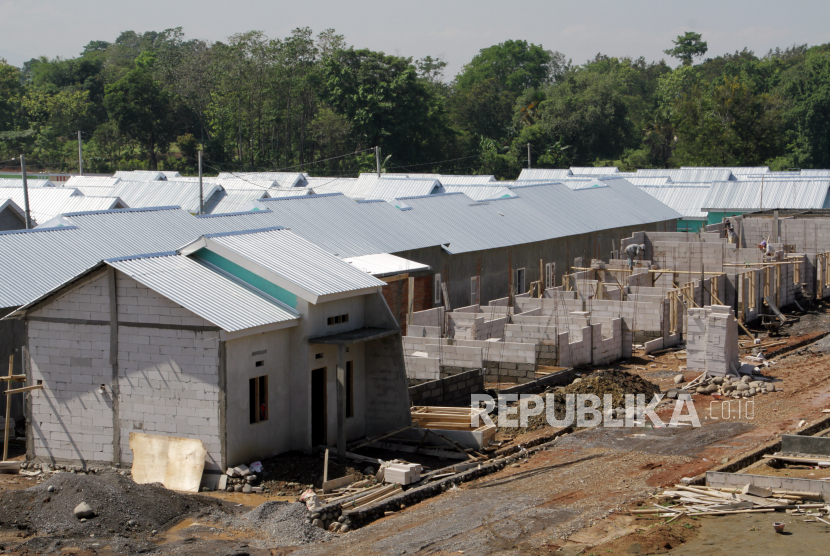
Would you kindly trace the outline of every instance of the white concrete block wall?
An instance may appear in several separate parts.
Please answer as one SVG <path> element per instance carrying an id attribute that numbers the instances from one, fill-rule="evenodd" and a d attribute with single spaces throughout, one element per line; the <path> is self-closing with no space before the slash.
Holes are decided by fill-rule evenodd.
<path id="1" fill-rule="evenodd" d="M 445 366 L 472 368 L 480 368 L 483 366 L 482 353 L 482 349 L 477 347 L 470 347 L 451 345 L 446 345 L 430 344 L 426 346 L 426 350 L 428 357 L 440 359 L 440 365 Z"/>
<path id="2" fill-rule="evenodd" d="M 440 364 L 438 358 L 424 357 L 411 357 L 407 356 L 405 360 L 407 378 L 421 380 L 436 380 L 440 378 Z"/>
<path id="3" fill-rule="evenodd" d="M 119 411 L 121 438 L 122 462 L 132 462 L 132 452 L 129 447 L 129 432 L 137 432 L 200 439 L 208 452 L 208 461 L 221 466 L 221 452 L 219 410 L 219 333 L 121 326 L 119 330 L 119 387 L 121 393 Z"/>
<path id="4" fill-rule="evenodd" d="M 31 321 L 29 323 L 29 361 L 34 383 L 43 380 L 43 390 L 32 392 L 32 431 L 34 455 L 40 458 L 107 462 L 113 459 L 113 420 L 111 390 L 112 368 L 109 362 L 109 326 L 98 326 Z M 100 384 L 106 384 L 106 394 L 99 393 Z M 64 304 L 65 318 L 73 313 Z M 39 310 L 34 316 L 43 315 Z"/>

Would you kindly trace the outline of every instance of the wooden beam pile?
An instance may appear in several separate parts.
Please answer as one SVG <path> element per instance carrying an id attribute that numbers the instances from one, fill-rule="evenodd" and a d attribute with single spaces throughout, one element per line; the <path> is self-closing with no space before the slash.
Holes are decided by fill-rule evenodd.
<path id="1" fill-rule="evenodd" d="M 820 516 L 830 514 L 830 506 L 822 501 L 821 493 L 772 489 L 767 489 L 748 484 L 741 489 L 731 488 L 718 488 L 702 486 L 677 485 L 654 497 L 664 500 L 662 505 L 652 504 L 653 507 L 631 510 L 630 513 L 641 517 L 656 518 L 670 517 L 670 522 L 684 515 L 690 516 L 727 515 L 745 513 L 764 513 L 782 511 L 809 516 L 826 523 Z"/>

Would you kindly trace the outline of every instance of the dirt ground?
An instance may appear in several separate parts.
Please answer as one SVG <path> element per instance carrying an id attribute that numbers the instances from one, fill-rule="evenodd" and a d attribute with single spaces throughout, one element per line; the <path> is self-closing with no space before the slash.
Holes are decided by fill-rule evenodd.
<path id="1" fill-rule="evenodd" d="M 650 496 L 685 477 L 698 475 L 799 427 L 800 421 L 815 422 L 830 405 L 830 340 L 818 338 L 830 328 L 830 314 L 824 304 L 764 343 L 785 342 L 764 372 L 783 390 L 745 400 L 722 401 L 700 394 L 693 400 L 703 427 L 590 428 L 561 437 L 545 449 L 494 474 L 469 482 L 346 534 L 317 537 L 300 522 L 261 517 L 247 512 L 267 498 L 233 494 L 191 495 L 193 506 L 178 510 L 175 518 L 157 524 L 141 523 L 141 533 L 126 538 L 117 525 L 127 517 L 126 509 L 100 527 L 102 539 L 81 539 L 75 532 L 87 529 L 65 522 L 60 544 L 43 532 L 51 527 L 41 520 L 34 526 L 0 528 L 0 546 L 11 554 L 70 554 L 85 555 L 138 554 L 318 555 L 411 554 L 562 554 L 566 556 L 613 554 L 660 554 L 710 555 L 727 552 L 738 554 L 827 554 L 830 526 L 805 520 L 805 516 L 757 514 L 679 519 L 674 522 L 633 517 L 625 512 L 638 504 L 651 504 Z M 304 486 L 319 483 L 323 461 L 317 456 L 289 455 L 265 461 L 271 499 L 291 500 Z M 585 369 L 585 374 L 604 369 L 630 371 L 666 391 L 675 386 L 673 378 L 686 363 L 681 353 L 664 353 L 651 358 L 638 351 L 631 360 L 610 366 Z M 38 479 L 0 474 L 0 507 L 7 507 L 7 497 L 39 483 Z M 746 472 L 822 478 L 829 472 L 798 466 L 776 468 L 763 463 Z M 19 516 L 39 511 L 36 506 L 49 505 L 41 483 L 33 496 L 23 493 L 16 497 Z M 547 427 L 518 435 L 512 442 L 521 443 L 553 432 Z M 789 534 L 775 535 L 770 525 L 774 519 L 785 522 Z M 341 469 L 332 465 L 331 475 L 362 471 L 363 463 Z M 661 406 L 658 413 L 668 421 L 674 403 Z M 389 459 L 395 454 L 360 450 L 367 455 Z M 424 460 L 424 464 L 435 469 L 451 462 Z M 117 534 L 108 538 L 108 528 Z"/>

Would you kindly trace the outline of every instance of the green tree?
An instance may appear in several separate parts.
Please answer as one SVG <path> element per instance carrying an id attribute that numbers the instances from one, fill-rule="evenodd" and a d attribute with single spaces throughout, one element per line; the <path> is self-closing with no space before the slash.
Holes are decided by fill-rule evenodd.
<path id="1" fill-rule="evenodd" d="M 170 119 L 171 100 L 169 96 L 152 77 L 151 72 L 155 57 L 148 53 L 144 53 L 136 59 L 136 67 L 115 83 L 106 87 L 105 105 L 110 116 L 117 124 L 122 133 L 142 143 L 147 153 L 150 169 L 158 169 L 157 149 L 166 150 L 172 138 L 173 130 Z"/>
<path id="2" fill-rule="evenodd" d="M 702 34 L 691 32 L 686 32 L 684 35 L 678 36 L 676 40 L 672 41 L 675 46 L 670 49 L 664 50 L 664 53 L 680 60 L 683 66 L 691 66 L 694 57 L 701 57 L 707 52 L 708 48 L 707 42 L 702 40 Z"/>
<path id="3" fill-rule="evenodd" d="M 393 154 L 395 160 L 405 163 L 437 155 L 436 140 L 448 131 L 443 120 L 443 107 L 417 75 L 417 71 L 411 60 L 368 50 L 340 50 L 322 63 L 322 98 L 351 123 L 352 137 L 363 148 L 380 145 L 384 154 Z"/>

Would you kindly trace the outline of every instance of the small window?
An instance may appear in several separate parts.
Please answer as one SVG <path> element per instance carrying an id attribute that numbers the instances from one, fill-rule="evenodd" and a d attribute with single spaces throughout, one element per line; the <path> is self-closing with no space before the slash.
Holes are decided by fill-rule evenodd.
<path id="1" fill-rule="evenodd" d="M 434 276 L 434 304 L 440 306 L 442 303 L 441 278 L 441 274 L 437 272 Z"/>
<path id="2" fill-rule="evenodd" d="M 255 362 L 255 367 L 260 367 L 264 366 L 264 361 L 260 360 Z"/>
<path id="3" fill-rule="evenodd" d="M 346 390 L 346 417 L 354 417 L 354 382 L 353 361 L 346 361 L 346 385 L 345 383 Z"/>
<path id="4" fill-rule="evenodd" d="M 327 322 L 328 325 L 333 325 L 334 323 L 334 317 L 328 317 Z"/>
<path id="5" fill-rule="evenodd" d="M 315 359 L 322 359 L 323 357 L 323 353 L 319 353 L 315 354 Z"/>
<path id="6" fill-rule="evenodd" d="M 514 292 L 516 295 L 526 293 L 525 284 L 525 268 L 520 268 L 515 271 L 515 290 Z"/>
<path id="7" fill-rule="evenodd" d="M 349 317 L 348 313 L 343 315 L 339 315 L 332 317 L 327 317 L 327 325 L 333 325 L 337 324 L 346 323 L 349 321 Z"/>
<path id="8" fill-rule="evenodd" d="M 261 376 L 249 379 L 249 393 L 250 415 L 250 423 L 253 424 L 268 420 L 268 376 Z"/>
<path id="9" fill-rule="evenodd" d="M 341 316 L 341 321 L 342 323 L 346 323 L 349 322 L 349 315 L 347 314 L 345 314 Z"/>
<path id="10" fill-rule="evenodd" d="M 480 304 L 480 277 L 476 276 L 471 278 L 471 305 L 476 305 Z"/>

